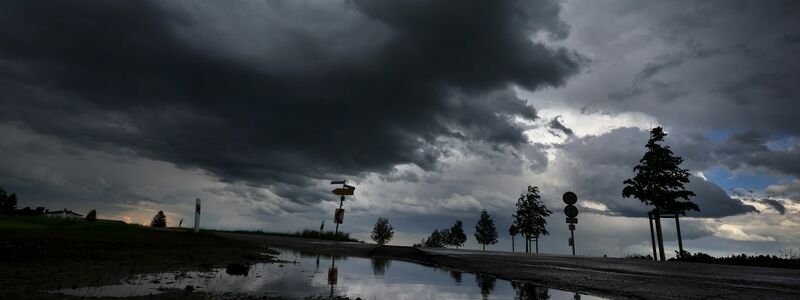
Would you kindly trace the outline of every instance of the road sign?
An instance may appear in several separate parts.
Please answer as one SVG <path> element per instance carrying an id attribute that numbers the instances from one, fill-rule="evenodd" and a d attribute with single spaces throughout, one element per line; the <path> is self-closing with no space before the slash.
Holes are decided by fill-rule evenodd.
<path id="1" fill-rule="evenodd" d="M 343 188 L 348 189 L 355 189 L 355 188 L 354 186 L 346 185 L 348 184 L 343 184 Z"/>
<path id="2" fill-rule="evenodd" d="M 342 180 L 338 181 L 331 181 L 332 186 L 333 185 L 338 184 L 346 184 L 346 181 L 345 180 Z"/>
<path id="3" fill-rule="evenodd" d="M 574 246 L 574 240 L 571 236 L 568 241 L 569 242 L 569 246 Z"/>
<path id="4" fill-rule="evenodd" d="M 574 193 L 570 191 L 564 193 L 562 197 L 564 203 L 571 205 L 575 204 L 577 201 L 577 195 Z"/>
<path id="5" fill-rule="evenodd" d="M 574 218 L 578 215 L 578 210 L 575 206 L 571 205 L 567 205 L 564 210 L 564 212 L 567 217 Z"/>
<path id="6" fill-rule="evenodd" d="M 569 224 L 569 230 L 575 230 L 575 225 L 573 224 Z"/>
<path id="7" fill-rule="evenodd" d="M 578 223 L 578 219 L 573 217 L 568 217 L 567 219 L 566 217 L 566 222 L 572 224 L 576 224 Z"/>
<path id="8" fill-rule="evenodd" d="M 335 195 L 345 196 L 343 195 L 353 195 L 354 193 L 354 189 L 347 189 L 341 188 L 337 188 L 332 191 Z"/>
<path id="9" fill-rule="evenodd" d="M 335 220 L 334 220 L 336 224 L 341 224 L 343 223 L 344 209 L 336 209 L 335 214 Z"/>

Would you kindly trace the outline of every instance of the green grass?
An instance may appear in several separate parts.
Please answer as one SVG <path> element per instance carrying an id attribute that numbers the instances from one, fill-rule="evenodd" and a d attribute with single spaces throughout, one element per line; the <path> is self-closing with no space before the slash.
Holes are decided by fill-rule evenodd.
<path id="1" fill-rule="evenodd" d="M 337 241 L 355 242 L 362 243 L 364 242 L 350 237 L 350 234 L 342 232 L 335 233 L 332 231 L 328 231 L 322 232 L 313 230 L 305 229 L 305 230 L 293 232 L 266 232 L 261 230 L 253 231 L 240 230 L 228 231 L 229 232 L 270 235 L 268 236 L 294 237 Z"/>

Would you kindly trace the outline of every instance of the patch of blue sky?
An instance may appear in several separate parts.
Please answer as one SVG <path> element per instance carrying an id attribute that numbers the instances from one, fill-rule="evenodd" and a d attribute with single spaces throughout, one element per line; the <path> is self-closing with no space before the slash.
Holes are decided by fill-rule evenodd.
<path id="1" fill-rule="evenodd" d="M 752 190 L 756 192 L 763 192 L 767 186 L 789 179 L 789 177 L 781 176 L 776 176 L 760 174 L 756 174 L 743 172 L 731 172 L 727 168 L 721 167 L 714 167 L 714 168 L 704 171 L 703 174 L 708 180 L 716 184 L 728 192 L 741 189 Z"/>

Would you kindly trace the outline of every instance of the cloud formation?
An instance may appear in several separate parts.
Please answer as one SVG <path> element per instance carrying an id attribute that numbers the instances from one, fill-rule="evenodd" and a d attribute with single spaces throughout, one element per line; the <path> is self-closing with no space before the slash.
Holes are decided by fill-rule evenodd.
<path id="1" fill-rule="evenodd" d="M 0 4 L 5 25 L 0 38 L 16 42 L 0 44 L 0 56 L 5 66 L 0 74 L 5 109 L 0 114 L 7 122 L 15 122 L 41 133 L 78 143 L 86 147 L 126 153 L 208 170 L 225 180 L 249 182 L 255 184 L 303 186 L 338 174 L 355 175 L 370 171 L 385 171 L 398 164 L 414 164 L 430 170 L 444 153 L 439 138 L 450 138 L 517 147 L 527 142 L 516 120 L 536 120 L 536 110 L 509 90 L 512 85 L 531 90 L 560 85 L 580 68 L 581 57 L 569 49 L 548 46 L 528 37 L 541 33 L 554 40 L 566 37 L 567 27 L 559 18 L 559 5 L 553 1 L 475 1 L 465 6 L 459 1 L 358 1 L 302 6 L 286 1 L 264 2 L 261 8 L 269 22 L 259 22 L 262 28 L 250 29 L 233 44 L 253 39 L 267 39 L 275 45 L 264 45 L 263 52 L 237 52 L 216 41 L 205 38 L 211 24 L 231 24 L 231 13 L 218 13 L 211 2 L 120 1 L 75 3 L 66 1 L 11 1 Z M 275 16 L 273 10 L 295 15 L 319 13 L 330 22 L 345 22 L 379 28 L 364 34 L 334 32 L 335 40 L 316 33 L 324 24 L 305 25 L 298 19 Z M 247 3 L 225 3 L 226 12 L 247 13 Z M 219 27 L 214 34 L 237 36 L 236 28 Z M 304 195 L 291 195 L 301 201 Z M 248 59 L 257 64 L 242 63 Z"/>

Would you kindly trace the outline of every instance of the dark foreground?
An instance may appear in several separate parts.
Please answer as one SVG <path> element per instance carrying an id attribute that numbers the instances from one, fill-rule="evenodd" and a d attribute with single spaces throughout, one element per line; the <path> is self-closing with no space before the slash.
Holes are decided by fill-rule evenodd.
<path id="1" fill-rule="evenodd" d="M 369 257 L 373 256 L 412 261 L 470 273 L 486 273 L 508 280 L 527 281 L 559 289 L 614 298 L 663 299 L 800 299 L 800 271 L 796 270 L 674 262 L 658 262 L 630 259 L 585 257 L 579 256 L 537 255 L 501 252 L 441 249 L 382 246 L 358 243 L 338 242 L 247 234 L 217 233 L 222 237 L 259 245 L 294 249 L 325 254 Z"/>

